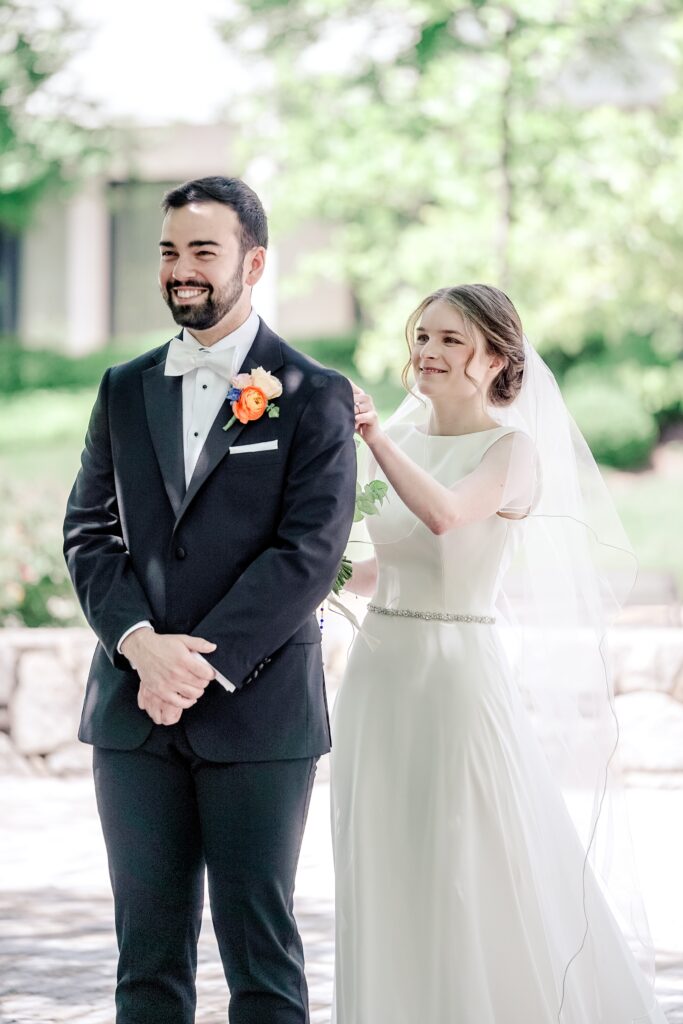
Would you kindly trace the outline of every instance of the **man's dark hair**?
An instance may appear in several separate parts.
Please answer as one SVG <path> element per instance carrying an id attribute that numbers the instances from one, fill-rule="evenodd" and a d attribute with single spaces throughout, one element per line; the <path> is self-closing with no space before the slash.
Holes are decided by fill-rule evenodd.
<path id="1" fill-rule="evenodd" d="M 220 176 L 210 176 L 189 181 L 168 191 L 164 196 L 161 205 L 165 214 L 168 210 L 182 207 L 192 202 L 206 202 L 213 201 L 224 204 L 234 210 L 238 218 L 241 231 L 240 245 L 242 255 L 255 246 L 268 247 L 268 233 L 267 218 L 259 197 L 245 182 L 238 178 L 231 178 Z"/>

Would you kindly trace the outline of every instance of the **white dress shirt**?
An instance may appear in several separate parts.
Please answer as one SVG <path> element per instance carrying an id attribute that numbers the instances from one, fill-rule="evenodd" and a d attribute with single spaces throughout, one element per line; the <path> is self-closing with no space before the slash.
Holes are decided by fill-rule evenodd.
<path id="1" fill-rule="evenodd" d="M 237 374 L 253 343 L 260 325 L 258 314 L 252 309 L 247 319 L 235 330 L 208 348 L 204 348 L 187 329 L 183 329 L 182 342 L 205 352 L 206 365 L 191 370 L 183 375 L 182 386 L 183 445 L 186 487 L 188 487 L 201 452 L 213 422 L 223 409 L 227 423 L 231 414 L 230 406 L 226 401 L 226 395 L 229 385 L 224 378 L 211 370 L 210 361 L 212 353 L 232 348 L 234 352 L 233 359 L 233 374 Z M 121 654 L 121 645 L 130 634 L 140 628 L 153 628 L 150 622 L 146 620 L 132 625 L 120 638 L 117 649 Z M 236 687 L 217 671 L 216 678 L 228 691 L 234 691 Z"/>
<path id="2" fill-rule="evenodd" d="M 211 354 L 233 348 L 233 374 L 237 374 L 256 337 L 260 320 L 253 309 L 246 321 L 234 331 L 211 346 L 206 352 L 207 365 L 190 371 L 184 374 L 182 383 L 183 435 L 186 487 L 188 486 L 210 429 L 221 408 L 225 406 L 225 422 L 232 416 L 230 406 L 226 401 L 226 395 L 230 385 L 210 368 Z M 193 346 L 199 350 L 204 349 L 188 330 L 184 328 L 181 343 Z"/>

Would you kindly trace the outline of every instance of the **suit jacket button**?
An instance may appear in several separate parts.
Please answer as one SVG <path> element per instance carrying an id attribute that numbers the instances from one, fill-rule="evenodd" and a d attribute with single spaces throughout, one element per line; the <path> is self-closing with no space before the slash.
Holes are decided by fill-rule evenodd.
<path id="1" fill-rule="evenodd" d="M 186 557 L 186 550 L 181 546 L 176 548 L 175 554 L 177 559 L 182 560 Z"/>

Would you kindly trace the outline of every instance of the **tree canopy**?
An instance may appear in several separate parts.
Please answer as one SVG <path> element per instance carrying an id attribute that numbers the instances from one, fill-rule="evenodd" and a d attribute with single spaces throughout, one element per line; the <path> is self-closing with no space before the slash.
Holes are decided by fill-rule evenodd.
<path id="1" fill-rule="evenodd" d="M 683 298 L 678 281 L 683 248 L 681 47 L 683 43 L 683 6 L 677 2 L 625 0 L 448 0 L 236 0 L 236 16 L 221 29 L 227 41 L 249 50 L 253 61 L 248 90 L 237 108 L 249 153 L 271 158 L 274 217 L 280 228 L 318 217 L 334 226 L 333 241 L 323 260 L 325 268 L 349 282 L 358 300 L 361 367 L 370 374 L 402 362 L 401 330 L 407 316 L 422 297 L 439 286 L 470 280 L 485 280 L 509 291 L 539 348 L 573 355 L 594 335 L 619 345 L 631 334 L 647 338 L 654 352 L 670 353 L 680 347 Z"/>
<path id="2" fill-rule="evenodd" d="M 36 0 L 0 0 L 0 226 L 18 230 L 26 224 L 38 202 L 49 189 L 67 184 L 92 170 L 102 151 L 102 135 L 86 125 L 88 110 L 73 98 L 46 88 L 63 68 L 69 56 L 81 41 L 81 33 L 65 9 L 58 3 L 43 4 Z"/>

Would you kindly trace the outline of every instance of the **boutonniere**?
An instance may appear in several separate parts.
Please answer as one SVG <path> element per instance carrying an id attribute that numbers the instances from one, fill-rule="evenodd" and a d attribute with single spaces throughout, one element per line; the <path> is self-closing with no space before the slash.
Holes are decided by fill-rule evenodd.
<path id="1" fill-rule="evenodd" d="M 233 415 L 223 428 L 226 432 L 238 419 L 243 424 L 261 418 L 266 412 L 271 419 L 279 417 L 280 408 L 271 401 L 279 397 L 283 390 L 281 382 L 269 372 L 259 366 L 250 373 L 239 374 L 232 378 L 232 388 L 228 391 L 227 398 L 231 403 Z"/>

